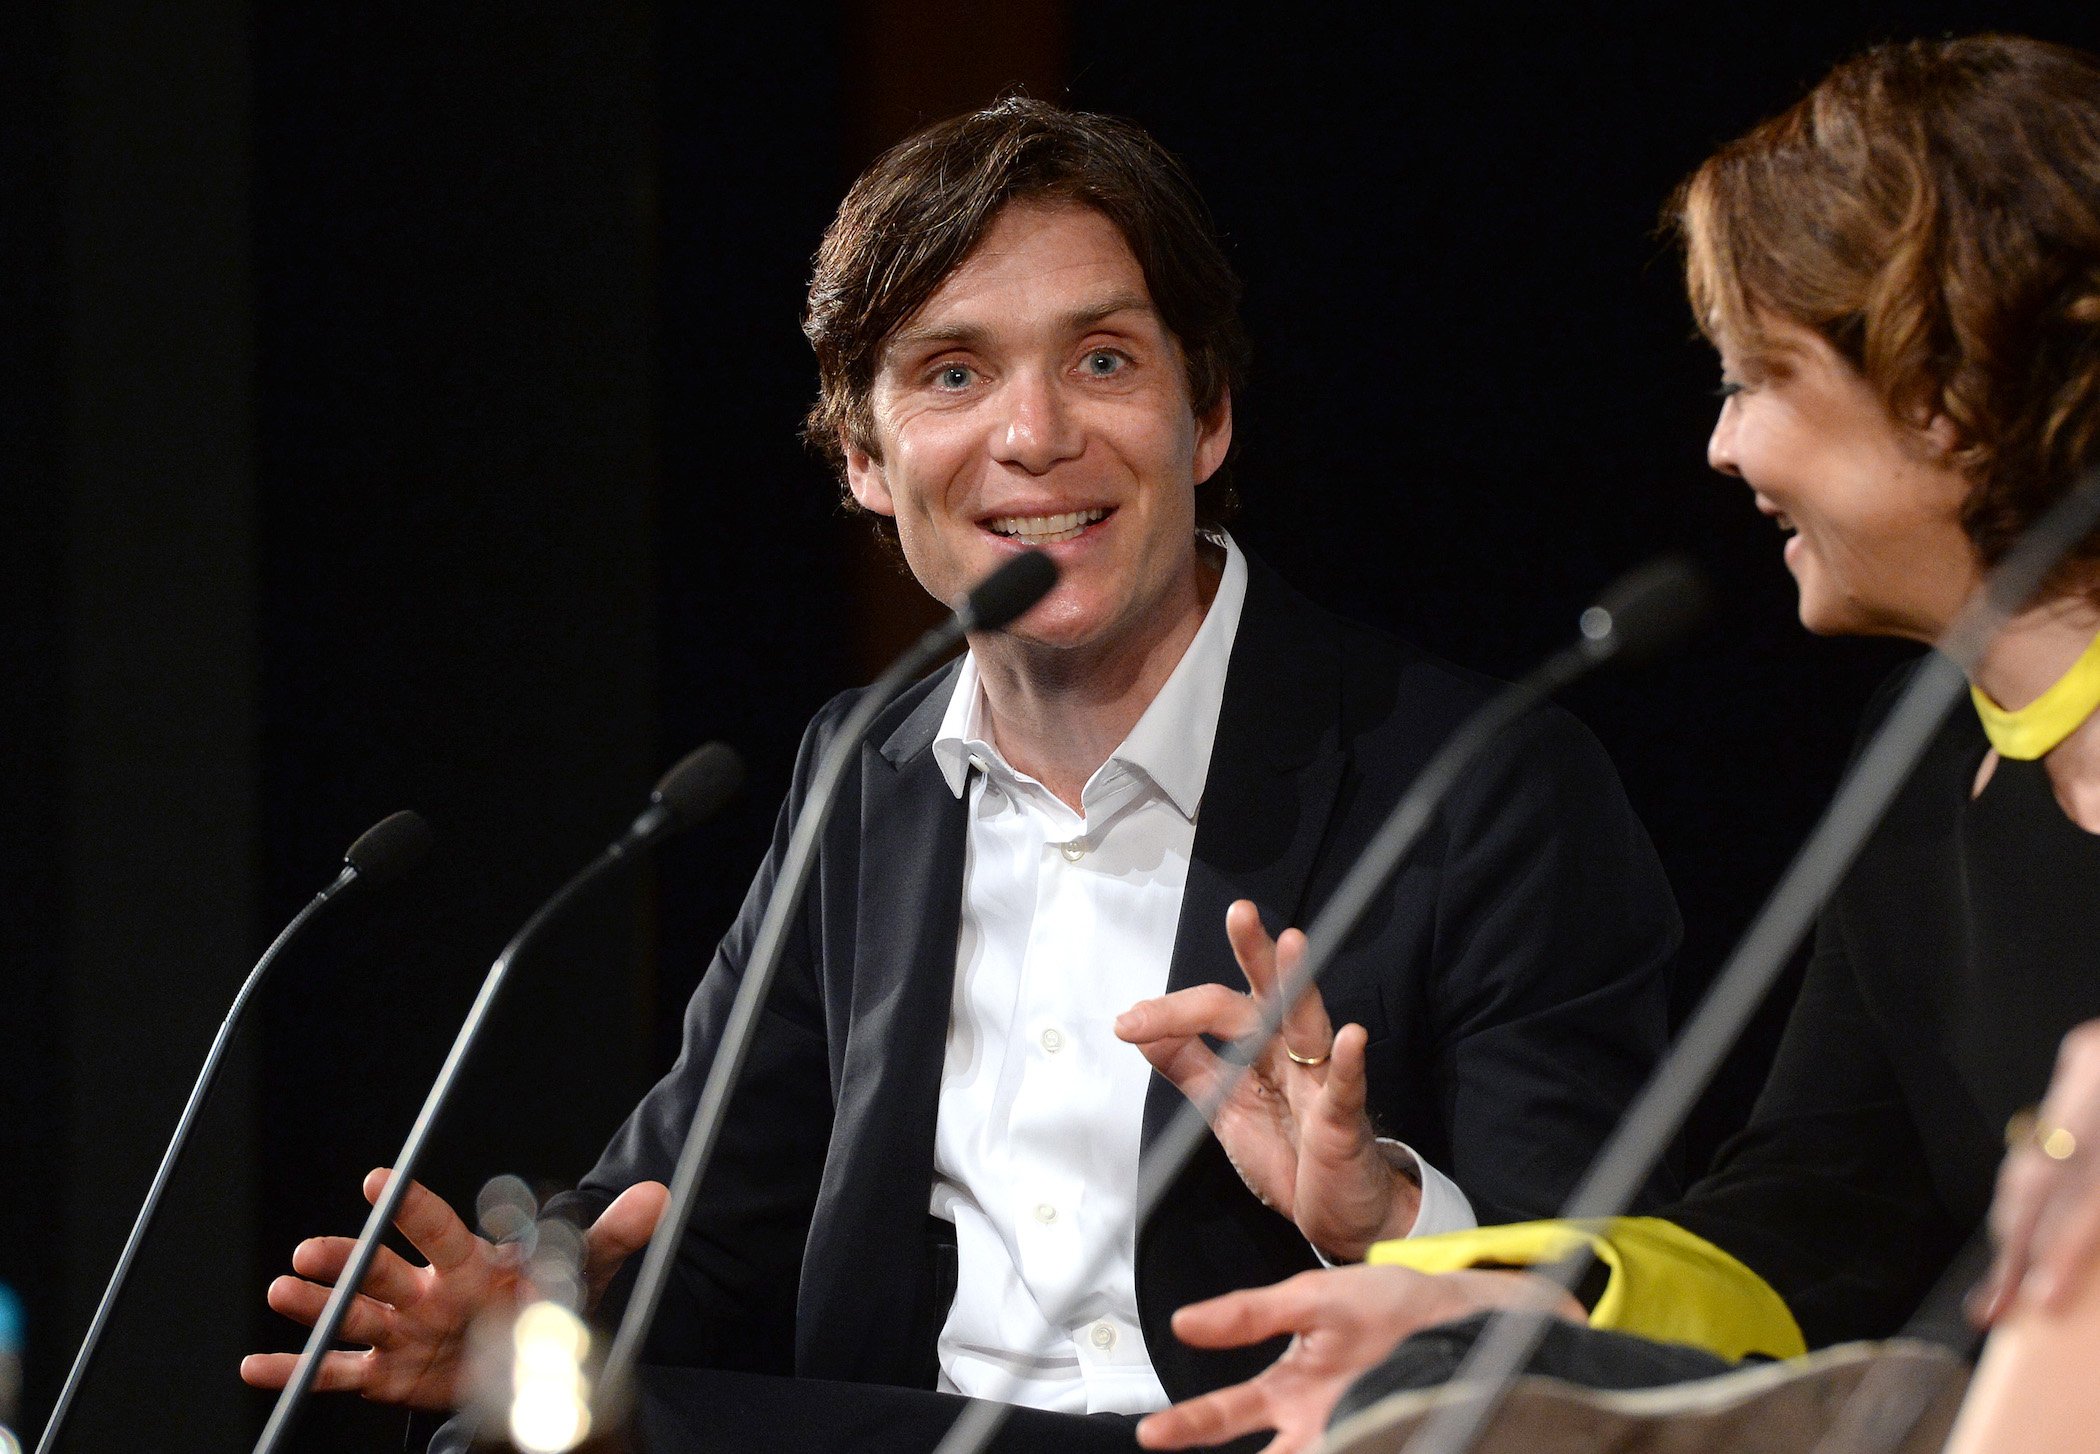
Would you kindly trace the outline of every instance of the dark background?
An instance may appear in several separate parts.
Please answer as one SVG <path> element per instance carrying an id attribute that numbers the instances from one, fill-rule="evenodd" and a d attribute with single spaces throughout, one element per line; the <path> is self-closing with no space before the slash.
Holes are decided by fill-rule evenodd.
<path id="1" fill-rule="evenodd" d="M 1692 652 L 1579 695 L 1664 855 L 1690 925 L 1677 996 L 1689 1005 L 1826 798 L 1866 693 L 1901 651 L 1803 636 L 1773 530 L 1702 463 L 1716 368 L 1692 332 L 1656 210 L 1679 175 L 1857 47 L 1882 38 L 1999 27 L 2100 45 L 2090 5 L 1828 3 L 1778 8 L 1472 6 L 1403 19 L 1290 7 L 999 6 L 698 7 L 659 3 L 74 4 L 10 8 L 0 35 L 0 1269 L 30 1308 L 28 1429 L 38 1429 L 211 1034 L 252 958 L 373 819 L 412 804 L 439 826 L 442 848 L 412 884 L 331 910 L 269 988 L 167 1207 L 66 1441 L 75 1450 L 245 1448 L 269 1402 L 234 1379 L 240 1352 L 297 1343 L 260 1297 L 299 1236 L 360 1224 L 359 1175 L 394 1151 L 490 957 L 539 899 L 621 827 L 663 765 L 709 736 L 740 746 L 753 767 L 745 805 L 591 901 L 524 964 L 425 1168 L 460 1203 L 500 1170 L 553 1184 L 575 1176 L 671 1051 L 675 1017 L 756 862 L 802 721 L 830 693 L 868 677 L 920 612 L 793 436 L 814 383 L 796 321 L 810 253 L 847 180 L 885 143 L 1009 86 L 1135 117 L 1187 158 L 1246 276 L 1257 371 L 1239 411 L 1245 542 L 1323 602 L 1503 675 L 1557 643 L 1600 583 L 1662 547 L 1689 547 L 1721 583 L 1719 619 Z M 338 1399 L 306 1420 L 302 1449 L 392 1448 L 398 1418 Z M 1771 1024 L 1704 1105 L 1684 1151 L 1696 1166 L 1744 1112 Z"/>

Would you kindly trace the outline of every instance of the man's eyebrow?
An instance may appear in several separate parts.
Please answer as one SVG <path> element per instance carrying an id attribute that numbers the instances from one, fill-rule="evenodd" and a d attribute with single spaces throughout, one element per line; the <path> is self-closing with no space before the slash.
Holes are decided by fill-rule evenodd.
<path id="1" fill-rule="evenodd" d="M 981 324 L 957 322 L 910 325 L 899 329 L 884 344 L 881 351 L 885 359 L 931 347 L 974 347 L 983 345 L 991 336 L 991 329 Z M 1118 314 L 1133 311 L 1156 317 L 1156 310 L 1145 294 L 1124 293 L 1114 295 L 1064 315 L 1061 321 L 1065 331 L 1077 333 L 1088 331 Z"/>
<path id="2" fill-rule="evenodd" d="M 1139 293 L 1117 294 L 1089 306 L 1066 315 L 1064 321 L 1070 332 L 1085 332 L 1120 313 L 1137 312 L 1156 317 L 1156 310 L 1149 298 Z"/>

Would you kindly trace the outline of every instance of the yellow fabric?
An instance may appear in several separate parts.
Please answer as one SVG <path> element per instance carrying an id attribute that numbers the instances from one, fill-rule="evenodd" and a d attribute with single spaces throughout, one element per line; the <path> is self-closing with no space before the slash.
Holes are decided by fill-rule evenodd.
<path id="1" fill-rule="evenodd" d="M 1590 1325 L 1669 1342 L 1694 1345 L 1733 1360 L 1756 1354 L 1783 1359 L 1807 1352 L 1803 1335 L 1783 1300 L 1758 1275 L 1723 1250 L 1663 1219 L 1617 1218 L 1605 1224 L 1559 1221 L 1517 1223 L 1375 1244 L 1366 1261 L 1438 1274 L 1488 1264 L 1527 1266 L 1560 1261 L 1587 1245 L 1610 1271 L 1606 1288 L 1591 1314 Z"/>
<path id="2" fill-rule="evenodd" d="M 2058 745 L 2100 708 L 2100 635 L 2096 635 L 2076 663 L 2035 701 L 2015 711 L 2001 708 L 1979 688 L 1971 685 L 1971 698 L 1989 740 L 2003 757 L 2025 761 L 2038 759 Z"/>

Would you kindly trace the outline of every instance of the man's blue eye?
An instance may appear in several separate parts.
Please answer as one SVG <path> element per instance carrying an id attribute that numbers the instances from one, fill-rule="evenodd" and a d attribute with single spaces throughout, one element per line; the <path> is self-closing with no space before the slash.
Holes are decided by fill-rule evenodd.
<path id="1" fill-rule="evenodd" d="M 1120 356 L 1108 350 L 1097 350 L 1086 356 L 1086 367 L 1095 375 L 1106 375 L 1116 371 L 1123 365 Z"/>
<path id="2" fill-rule="evenodd" d="M 967 386 L 970 381 L 971 373 L 967 368 L 957 365 L 951 365 L 940 370 L 936 377 L 939 387 L 957 390 Z"/>

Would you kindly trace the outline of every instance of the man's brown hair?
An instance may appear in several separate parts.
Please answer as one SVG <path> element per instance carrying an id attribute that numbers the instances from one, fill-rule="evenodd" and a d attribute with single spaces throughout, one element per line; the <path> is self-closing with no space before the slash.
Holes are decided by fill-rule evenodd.
<path id="1" fill-rule="evenodd" d="M 805 437 L 844 474 L 844 440 L 878 457 L 869 402 L 883 346 L 972 252 L 1002 208 L 1016 201 L 1076 202 L 1099 211 L 1118 228 L 1142 270 L 1154 306 L 1181 348 L 1193 410 L 1203 418 L 1242 389 L 1249 347 L 1237 312 L 1241 286 L 1219 243 L 1207 210 L 1178 160 L 1131 123 L 1015 96 L 920 131 L 882 155 L 851 187 L 817 254 L 802 326 L 817 355 L 821 393 L 805 420 Z M 1238 498 L 1222 467 L 1197 494 L 1197 524 L 1214 528 L 1235 513 Z"/>
<path id="2" fill-rule="evenodd" d="M 1884 45 L 1841 64 L 1798 104 L 1715 153 L 1676 192 L 1665 217 L 1685 245 L 1688 288 L 1701 330 L 1759 348 L 1765 319 L 1782 318 L 1819 334 L 1859 371 L 1899 420 L 1948 419 L 1958 439 L 1955 461 L 1972 483 L 1962 522 L 1986 563 L 1994 562 L 2100 453 L 2100 61 L 2075 50 L 2022 37 L 1988 36 Z M 2086 566 L 2100 557 L 2100 536 L 2079 552 Z"/>

